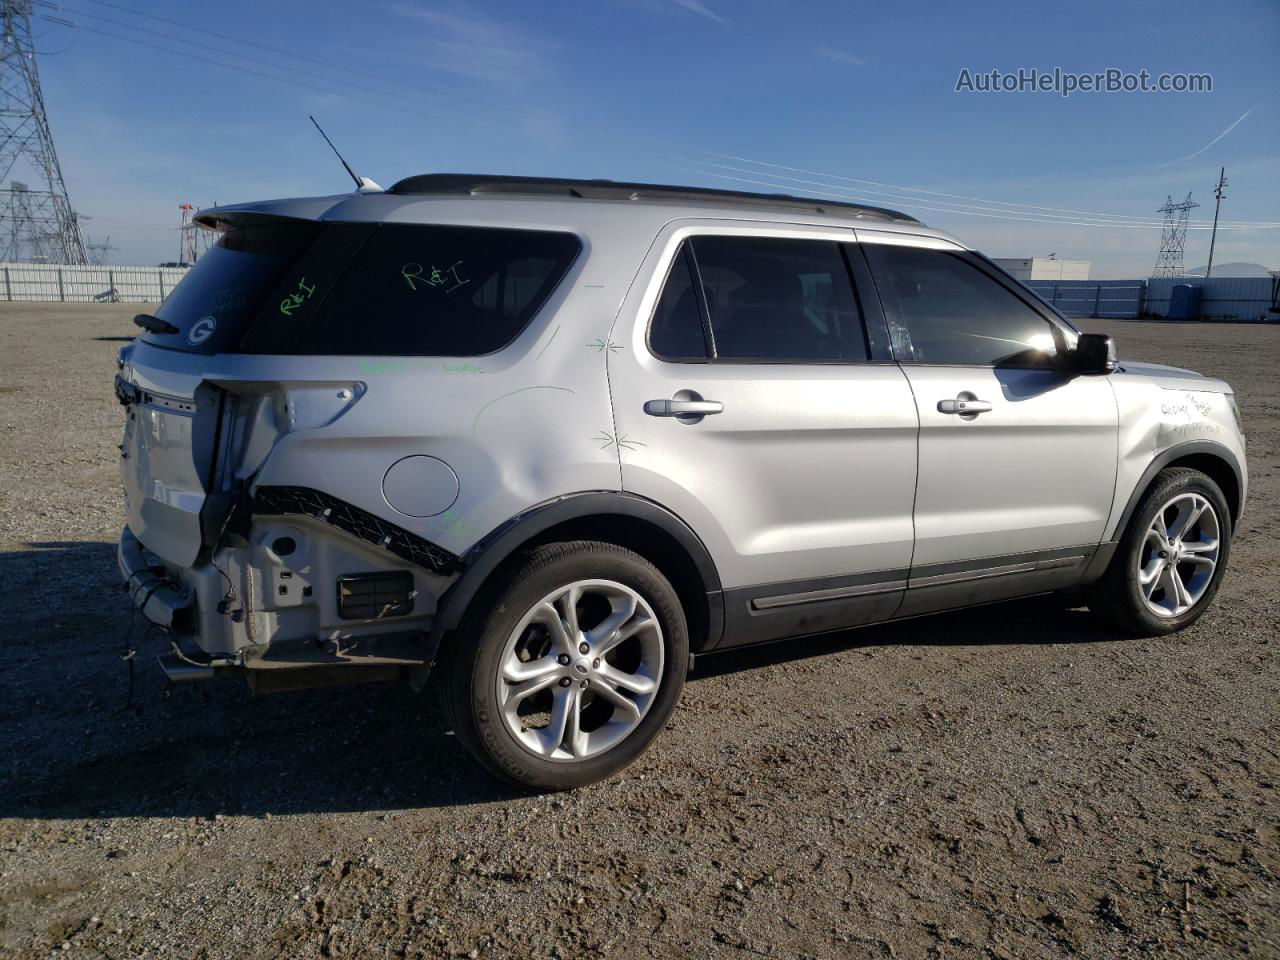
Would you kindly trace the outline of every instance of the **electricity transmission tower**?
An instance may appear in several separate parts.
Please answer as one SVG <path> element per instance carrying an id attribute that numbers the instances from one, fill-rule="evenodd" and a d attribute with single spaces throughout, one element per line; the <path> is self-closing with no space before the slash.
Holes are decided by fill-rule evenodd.
<path id="1" fill-rule="evenodd" d="M 1225 175 L 1225 167 L 1222 167 L 1219 180 L 1215 187 L 1214 193 L 1216 200 L 1214 221 L 1211 236 L 1211 243 L 1206 271 L 1206 279 L 1211 278 L 1217 227 L 1221 203 L 1225 196 L 1225 188 L 1229 185 Z"/>
<path id="2" fill-rule="evenodd" d="M 210 245 L 210 231 L 199 228 L 192 219 L 195 207 L 187 202 L 179 205 L 181 220 L 179 231 L 180 245 L 178 262 L 192 266 L 198 259 L 200 255 L 208 250 Z"/>
<path id="3" fill-rule="evenodd" d="M 89 263 L 94 266 L 101 266 L 106 264 L 112 251 L 118 249 L 111 242 L 110 234 L 104 240 L 97 242 L 86 242 L 87 251 Z"/>
<path id="4" fill-rule="evenodd" d="M 1168 197 L 1165 204 L 1156 211 L 1165 214 L 1160 247 L 1152 277 L 1182 277 L 1184 272 L 1184 253 L 1186 233 L 1190 210 L 1200 205 L 1191 200 L 1190 191 L 1185 200 L 1176 204 Z"/>
<path id="5" fill-rule="evenodd" d="M 81 265 L 87 262 L 86 248 L 77 217 L 70 203 L 47 120 L 30 28 L 31 0 L 3 0 L 0 46 L 0 183 L 6 183 L 0 191 L 0 260 L 32 260 Z M 27 162 L 38 190 L 10 178 L 19 159 Z"/>

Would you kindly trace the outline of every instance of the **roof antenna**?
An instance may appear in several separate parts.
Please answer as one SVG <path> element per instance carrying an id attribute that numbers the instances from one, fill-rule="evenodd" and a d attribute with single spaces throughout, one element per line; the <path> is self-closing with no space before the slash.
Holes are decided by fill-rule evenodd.
<path id="1" fill-rule="evenodd" d="M 313 116 L 309 115 L 309 118 L 338 158 L 346 171 L 351 177 L 355 183 L 357 192 L 361 193 L 374 192 L 381 192 L 382 188 L 374 181 L 369 178 L 358 176 L 352 168 L 342 156 L 325 132 Z"/>

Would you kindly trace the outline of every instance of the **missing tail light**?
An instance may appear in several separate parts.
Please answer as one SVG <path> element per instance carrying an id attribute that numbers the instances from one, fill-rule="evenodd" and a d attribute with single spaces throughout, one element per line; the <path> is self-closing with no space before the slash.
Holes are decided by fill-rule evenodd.
<path id="1" fill-rule="evenodd" d="M 339 578 L 337 584 L 339 616 L 344 619 L 355 620 L 369 620 L 405 616 L 411 613 L 414 607 L 414 584 L 412 575 L 408 570 L 349 575 Z"/>

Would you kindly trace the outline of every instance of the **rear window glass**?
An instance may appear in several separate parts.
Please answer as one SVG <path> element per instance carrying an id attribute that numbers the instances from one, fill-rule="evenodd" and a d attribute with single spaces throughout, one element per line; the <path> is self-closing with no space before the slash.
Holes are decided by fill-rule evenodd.
<path id="1" fill-rule="evenodd" d="M 284 273 L 298 260 L 320 231 L 321 225 L 309 222 L 293 222 L 282 224 L 264 224 L 228 230 L 199 260 L 156 310 L 155 315 L 179 328 L 176 334 L 145 333 L 142 339 L 157 346 L 207 354 L 236 350 L 242 335 Z"/>
<path id="2" fill-rule="evenodd" d="M 579 239 L 570 233 L 493 228 L 389 224 L 378 228 L 329 290 L 296 344 L 295 353 L 318 355 L 411 356 L 476 356 L 500 350 L 516 337 L 561 280 L 581 248 Z"/>

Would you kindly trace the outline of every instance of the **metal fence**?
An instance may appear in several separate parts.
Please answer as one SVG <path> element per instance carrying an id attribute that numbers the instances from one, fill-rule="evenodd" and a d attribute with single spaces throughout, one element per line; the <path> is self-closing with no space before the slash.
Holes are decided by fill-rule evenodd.
<path id="1" fill-rule="evenodd" d="M 122 266 L 90 267 L 10 262 L 0 264 L 0 293 L 6 301 L 96 302 L 157 302 L 163 299 L 186 274 L 189 268 Z"/>
<path id="2" fill-rule="evenodd" d="M 1258 321 L 1280 323 L 1280 313 L 1271 312 L 1273 301 L 1273 281 L 1269 278 L 1220 278 L 1185 277 L 1106 281 L 1031 281 L 1028 286 L 1068 316 L 1129 319 L 1145 316 L 1168 317 L 1173 287 L 1179 284 L 1189 284 L 1200 289 L 1200 318 L 1210 320 Z"/>
<path id="3" fill-rule="evenodd" d="M 1068 316 L 1131 319 L 1138 317 L 1142 313 L 1145 281 L 1135 280 L 1092 281 L 1032 281 L 1027 284 L 1038 294 Z"/>
<path id="4" fill-rule="evenodd" d="M 1188 277 L 1129 280 L 1029 281 L 1029 287 L 1068 316 L 1127 319 L 1144 316 L 1167 317 L 1173 288 L 1177 284 L 1188 283 L 1201 289 L 1200 315 L 1204 319 L 1280 322 L 1280 313 L 1270 312 L 1273 304 L 1273 281 L 1269 278 L 1205 278 Z M 9 301 L 118 302 L 160 302 L 186 274 L 189 268 L 122 266 L 89 267 L 9 262 L 0 263 L 0 296 Z"/>
<path id="5" fill-rule="evenodd" d="M 1268 309 L 1272 303 L 1272 280 L 1268 278 L 1153 278 L 1147 281 L 1146 300 L 1146 313 L 1158 316 L 1167 316 L 1173 288 L 1176 284 L 1187 283 L 1200 288 L 1200 317 L 1208 319 L 1241 320 L 1268 320 L 1280 323 L 1280 314 L 1269 314 Z"/>

